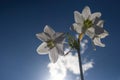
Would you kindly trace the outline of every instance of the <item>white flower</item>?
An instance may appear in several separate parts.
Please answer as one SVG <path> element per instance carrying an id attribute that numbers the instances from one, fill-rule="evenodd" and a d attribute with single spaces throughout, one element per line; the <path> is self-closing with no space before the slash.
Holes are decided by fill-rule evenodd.
<path id="1" fill-rule="evenodd" d="M 82 13 L 78 12 L 79 11 L 74 11 L 74 16 L 75 22 L 71 28 L 78 33 L 85 33 L 88 28 L 89 30 L 90 26 L 91 28 L 93 24 L 96 17 L 100 17 L 101 15 L 101 13 L 100 12 L 96 12 L 92 14 L 91 13 L 90 9 L 87 5 L 82 11 Z"/>
<path id="2" fill-rule="evenodd" d="M 37 48 L 38 55 L 39 54 L 48 54 L 49 52 L 49 57 L 51 62 L 55 63 L 57 61 L 58 57 L 58 55 L 64 55 L 63 47 L 63 43 L 65 38 L 65 34 L 63 33 L 55 32 L 52 28 L 47 25 L 46 25 L 44 29 L 44 32 L 36 34 L 37 38 L 41 40 L 42 41 L 44 42 Z"/>
<path id="3" fill-rule="evenodd" d="M 94 45 L 95 45 L 99 46 L 104 47 L 105 45 L 101 43 L 100 39 L 106 37 L 108 34 L 108 32 L 103 29 L 103 22 L 104 21 L 100 20 L 101 14 L 100 12 L 96 12 L 92 14 L 91 13 L 90 9 L 87 5 L 83 10 L 82 13 L 81 13 L 77 11 L 74 12 L 74 16 L 75 22 L 71 28 L 73 30 L 80 34 L 84 34 L 91 38 L 93 41 Z"/>
<path id="4" fill-rule="evenodd" d="M 93 26 L 87 30 L 86 35 L 89 36 L 92 40 L 94 45 L 100 46 L 101 47 L 105 47 L 105 43 L 104 45 L 101 41 L 102 38 L 104 38 L 109 35 L 107 31 L 103 29 L 103 27 L 104 21 L 102 20 L 99 19 L 101 18 L 96 18 Z"/>

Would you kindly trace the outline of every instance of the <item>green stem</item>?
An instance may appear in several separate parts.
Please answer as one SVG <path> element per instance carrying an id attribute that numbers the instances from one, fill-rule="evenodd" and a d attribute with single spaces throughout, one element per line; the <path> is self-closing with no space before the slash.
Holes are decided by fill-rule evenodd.
<path id="1" fill-rule="evenodd" d="M 78 54 L 79 66 L 80 74 L 81 80 L 84 80 L 83 70 L 82 67 L 82 63 L 80 51 L 80 40 L 78 39 L 79 48 L 77 50 Z"/>

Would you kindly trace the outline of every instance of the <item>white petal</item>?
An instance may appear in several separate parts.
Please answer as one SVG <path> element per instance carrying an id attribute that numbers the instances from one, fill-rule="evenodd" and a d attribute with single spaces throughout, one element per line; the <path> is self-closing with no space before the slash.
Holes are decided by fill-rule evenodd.
<path id="1" fill-rule="evenodd" d="M 47 43 L 45 42 L 43 42 L 37 49 L 38 54 L 48 54 L 49 48 L 47 47 Z"/>
<path id="2" fill-rule="evenodd" d="M 51 49 L 49 55 L 50 61 L 54 63 L 58 60 L 58 49 L 57 51 L 56 47 L 55 47 Z"/>
<path id="3" fill-rule="evenodd" d="M 82 13 L 81 15 L 78 11 L 74 11 L 74 18 L 76 23 L 84 24 L 83 23 L 84 19 L 83 18 Z"/>
<path id="4" fill-rule="evenodd" d="M 96 12 L 92 14 L 91 15 L 89 19 L 91 20 L 95 20 L 96 16 L 97 17 L 99 18 L 101 15 L 101 13 L 100 12 Z"/>
<path id="5" fill-rule="evenodd" d="M 90 8 L 87 6 L 83 9 L 82 14 L 85 20 L 89 18 L 91 14 Z"/>
<path id="6" fill-rule="evenodd" d="M 103 20 L 99 20 L 97 24 L 97 26 L 101 27 L 102 29 L 103 27 L 104 21 Z"/>
<path id="7" fill-rule="evenodd" d="M 82 30 L 83 24 L 77 24 L 75 22 L 71 28 L 78 33 L 82 33 Z"/>
<path id="8" fill-rule="evenodd" d="M 65 34 L 61 32 L 56 32 L 55 35 L 56 38 L 58 38 L 62 36 L 65 36 Z"/>
<path id="9" fill-rule="evenodd" d="M 55 32 L 50 26 L 46 25 L 44 29 L 44 32 L 48 34 L 52 37 L 55 33 Z"/>
<path id="10" fill-rule="evenodd" d="M 94 38 L 93 41 L 94 44 L 101 47 L 105 47 L 105 44 L 101 43 L 101 42 L 100 38 L 96 37 L 98 38 Z"/>
<path id="11" fill-rule="evenodd" d="M 86 30 L 86 35 L 91 38 L 93 38 L 95 35 L 95 30 L 92 26 L 91 28 L 88 28 L 87 32 Z"/>
<path id="12" fill-rule="evenodd" d="M 62 42 L 61 44 L 56 44 L 56 47 L 58 51 L 59 56 L 60 55 L 64 55 L 63 46 Z"/>
<path id="13" fill-rule="evenodd" d="M 98 36 L 98 37 L 103 38 L 104 38 L 110 34 L 105 30 L 103 31 L 105 32 L 99 35 Z"/>
<path id="14" fill-rule="evenodd" d="M 98 24 L 99 21 L 101 21 L 100 17 L 96 17 L 95 20 L 91 21 L 95 24 L 94 25 Z"/>
<path id="15" fill-rule="evenodd" d="M 65 34 L 64 33 L 56 32 L 54 38 L 55 36 L 55 40 L 58 44 L 59 43 L 63 42 L 65 38 Z"/>
<path id="16" fill-rule="evenodd" d="M 37 38 L 41 40 L 42 41 L 46 41 L 50 39 L 45 33 L 40 33 L 36 34 Z"/>

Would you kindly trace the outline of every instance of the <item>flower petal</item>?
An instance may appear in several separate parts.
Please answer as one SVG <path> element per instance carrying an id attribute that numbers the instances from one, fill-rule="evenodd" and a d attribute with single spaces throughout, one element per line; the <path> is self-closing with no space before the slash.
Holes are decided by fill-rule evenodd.
<path id="1" fill-rule="evenodd" d="M 86 35 L 91 38 L 93 38 L 95 35 L 95 30 L 92 26 L 91 28 L 88 28 L 87 32 L 86 30 Z"/>
<path id="2" fill-rule="evenodd" d="M 96 17 L 94 21 L 93 20 L 94 25 L 98 24 L 99 21 L 101 21 L 100 17 Z"/>
<path id="3" fill-rule="evenodd" d="M 49 48 L 47 47 L 47 43 L 45 42 L 43 42 L 37 49 L 38 54 L 48 54 Z"/>
<path id="4" fill-rule="evenodd" d="M 99 20 L 97 24 L 97 26 L 101 27 L 102 29 L 103 27 L 104 21 L 103 20 Z"/>
<path id="5" fill-rule="evenodd" d="M 91 20 L 95 20 L 96 17 L 100 17 L 101 15 L 101 13 L 100 12 L 96 12 L 92 14 L 91 15 L 89 19 Z"/>
<path id="6" fill-rule="evenodd" d="M 61 36 L 64 36 L 65 34 L 61 32 L 57 32 L 54 34 L 55 38 L 57 38 Z"/>
<path id="7" fill-rule="evenodd" d="M 48 35 L 52 37 L 55 33 L 55 32 L 50 26 L 46 25 L 44 29 L 44 32 L 48 34 L 50 34 Z"/>
<path id="8" fill-rule="evenodd" d="M 48 37 L 44 32 L 42 33 L 40 33 L 36 34 L 37 38 L 41 40 L 42 41 L 46 41 L 50 39 L 49 35 Z"/>
<path id="9" fill-rule="evenodd" d="M 98 37 L 103 38 L 104 38 L 110 34 L 105 30 L 103 31 L 105 32 L 99 35 L 98 36 Z"/>
<path id="10" fill-rule="evenodd" d="M 83 24 L 77 24 L 75 22 L 71 28 L 72 30 L 77 32 L 78 33 L 82 33 L 82 30 Z"/>
<path id="11" fill-rule="evenodd" d="M 105 47 L 105 44 L 101 43 L 101 41 L 99 37 L 97 37 L 93 39 L 93 43 L 98 46 L 103 47 Z"/>
<path id="12" fill-rule="evenodd" d="M 104 29 L 98 26 L 96 26 L 95 29 L 95 33 L 96 35 L 100 35 L 100 34 L 104 33 Z"/>
<path id="13" fill-rule="evenodd" d="M 63 42 L 65 38 L 65 34 L 64 33 L 56 32 L 55 35 L 55 39 L 56 37 L 55 42 L 59 43 L 62 43 Z"/>
<path id="14" fill-rule="evenodd" d="M 56 47 L 58 51 L 58 54 L 63 56 L 64 55 L 63 44 L 62 43 L 60 44 L 56 44 Z"/>
<path id="15" fill-rule="evenodd" d="M 54 63 L 58 60 L 58 49 L 57 51 L 56 47 L 55 47 L 51 49 L 49 55 L 50 61 Z"/>
<path id="16" fill-rule="evenodd" d="M 74 18 L 76 23 L 84 24 L 83 23 L 84 19 L 83 18 L 82 13 L 81 15 L 78 11 L 74 11 Z"/>
<path id="17" fill-rule="evenodd" d="M 83 9 L 82 13 L 83 17 L 85 20 L 89 18 L 91 14 L 90 8 L 87 6 Z"/>

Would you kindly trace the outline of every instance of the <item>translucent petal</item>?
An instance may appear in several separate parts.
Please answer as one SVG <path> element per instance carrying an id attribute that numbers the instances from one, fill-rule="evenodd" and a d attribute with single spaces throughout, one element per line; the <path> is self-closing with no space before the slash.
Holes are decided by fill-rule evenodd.
<path id="1" fill-rule="evenodd" d="M 100 38 L 97 37 L 93 39 L 93 43 L 98 46 L 103 47 L 105 47 L 105 44 L 101 43 L 101 42 Z"/>
<path id="2" fill-rule="evenodd" d="M 87 6 L 83 9 L 82 13 L 83 17 L 85 20 L 89 18 L 91 14 L 90 8 Z"/>
<path id="3" fill-rule="evenodd" d="M 41 40 L 42 41 L 46 41 L 50 39 L 49 35 L 48 37 L 44 32 L 42 33 L 40 33 L 36 34 L 37 38 Z"/>
<path id="4" fill-rule="evenodd" d="M 56 48 L 57 48 L 59 56 L 60 55 L 64 55 L 63 44 L 62 43 L 60 44 L 56 44 Z"/>
<path id="5" fill-rule="evenodd" d="M 103 31 L 105 32 L 99 35 L 98 36 L 98 37 L 103 38 L 104 38 L 110 34 L 105 30 Z"/>
<path id="6" fill-rule="evenodd" d="M 96 35 L 100 35 L 100 34 L 104 33 L 104 29 L 98 26 L 96 26 L 95 29 L 95 33 Z"/>
<path id="7" fill-rule="evenodd" d="M 95 30 L 92 26 L 91 28 L 88 28 L 87 32 L 86 30 L 86 35 L 91 38 L 93 38 L 95 35 Z"/>
<path id="8" fill-rule="evenodd" d="M 103 20 L 99 20 L 97 24 L 97 26 L 101 27 L 102 29 L 103 27 L 104 21 Z"/>
<path id="9" fill-rule="evenodd" d="M 69 29 L 72 31 L 75 31 L 74 28 L 73 24 Z M 74 24 L 75 24 L 75 23 L 74 22 Z"/>
<path id="10" fill-rule="evenodd" d="M 89 19 L 91 20 L 95 20 L 96 17 L 100 17 L 101 15 L 101 13 L 100 12 L 96 12 L 92 14 L 91 15 Z"/>
<path id="11" fill-rule="evenodd" d="M 44 32 L 48 34 L 52 37 L 55 33 L 55 32 L 50 26 L 46 25 L 44 29 Z"/>
<path id="12" fill-rule="evenodd" d="M 76 23 L 84 24 L 83 23 L 84 19 L 83 18 L 82 13 L 81 15 L 78 11 L 74 11 L 74 18 Z"/>
<path id="13" fill-rule="evenodd" d="M 83 24 L 77 24 L 75 22 L 71 28 L 73 30 L 77 32 L 78 33 L 82 33 L 82 30 Z"/>
<path id="14" fill-rule="evenodd" d="M 100 17 L 96 17 L 94 21 L 91 21 L 95 24 L 94 25 L 98 24 L 99 21 L 101 21 Z"/>
<path id="15" fill-rule="evenodd" d="M 54 63 L 58 60 L 58 51 L 56 47 L 55 47 L 51 49 L 49 55 L 50 61 Z"/>
<path id="16" fill-rule="evenodd" d="M 56 32 L 55 35 L 55 42 L 59 43 L 63 42 L 63 41 L 65 38 L 65 34 L 64 33 Z"/>
<path id="17" fill-rule="evenodd" d="M 47 43 L 45 42 L 43 42 L 37 49 L 38 54 L 48 54 L 49 48 L 47 47 Z"/>

